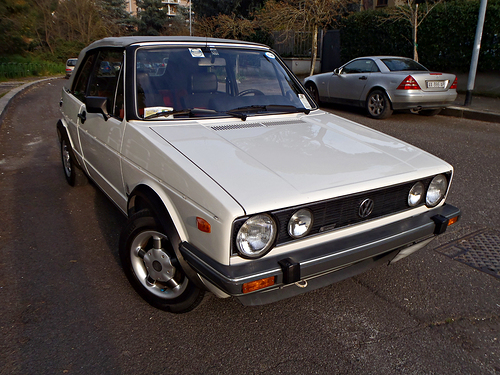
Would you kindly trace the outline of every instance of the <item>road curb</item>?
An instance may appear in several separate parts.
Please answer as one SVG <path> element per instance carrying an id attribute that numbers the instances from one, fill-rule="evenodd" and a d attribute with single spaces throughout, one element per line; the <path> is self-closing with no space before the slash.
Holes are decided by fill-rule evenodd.
<path id="1" fill-rule="evenodd" d="M 474 120 L 500 123 L 500 114 L 483 111 L 473 110 L 468 108 L 456 106 L 452 106 L 445 109 L 440 112 L 440 115 L 456 117 Z"/>
<path id="2" fill-rule="evenodd" d="M 61 77 L 49 77 L 51 78 L 39 79 L 41 80 L 32 81 L 17 87 L 11 90 L 3 96 L 0 100 L 0 128 L 8 108 L 14 98 L 18 95 L 25 91 L 32 86 L 48 81 L 57 79 L 61 79 Z"/>

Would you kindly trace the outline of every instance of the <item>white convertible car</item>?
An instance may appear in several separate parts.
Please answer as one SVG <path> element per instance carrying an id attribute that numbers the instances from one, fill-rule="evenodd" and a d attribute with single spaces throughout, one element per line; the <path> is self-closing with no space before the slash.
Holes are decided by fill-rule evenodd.
<path id="1" fill-rule="evenodd" d="M 275 52 L 263 45 L 238 41 L 189 37 L 125 37 L 102 39 L 81 51 L 77 66 L 62 94 L 60 105 L 62 115 L 57 127 L 65 176 L 70 185 L 79 185 L 91 178 L 129 219 L 121 233 L 119 252 L 124 270 L 131 284 L 144 299 L 155 307 L 176 313 L 189 311 L 198 305 L 207 290 L 221 298 L 233 297 L 245 305 L 260 305 L 300 294 L 358 274 L 378 264 L 390 264 L 423 247 L 459 219 L 460 210 L 444 202 L 454 173 L 451 165 L 415 147 L 355 123 L 319 110 L 308 93 Z"/>

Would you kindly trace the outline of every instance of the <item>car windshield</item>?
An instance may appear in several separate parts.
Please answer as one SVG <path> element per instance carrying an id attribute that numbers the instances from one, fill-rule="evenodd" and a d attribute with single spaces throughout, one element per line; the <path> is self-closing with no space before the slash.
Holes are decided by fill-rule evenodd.
<path id="1" fill-rule="evenodd" d="M 309 112 L 315 105 L 307 96 L 301 87 L 288 73 L 278 60 L 274 53 L 265 50 L 219 47 L 194 48 L 190 47 L 156 47 L 140 47 L 136 52 L 136 91 L 137 115 L 145 119 L 204 116 L 235 116 L 243 119 L 256 114 L 274 112 Z"/>
<path id="2" fill-rule="evenodd" d="M 77 59 L 68 59 L 66 65 L 69 66 L 75 66 L 77 62 Z"/>
<path id="3" fill-rule="evenodd" d="M 388 58 L 386 59 L 382 59 L 382 61 L 387 67 L 391 71 L 427 71 L 429 70 L 417 62 L 411 59 L 402 59 Z"/>

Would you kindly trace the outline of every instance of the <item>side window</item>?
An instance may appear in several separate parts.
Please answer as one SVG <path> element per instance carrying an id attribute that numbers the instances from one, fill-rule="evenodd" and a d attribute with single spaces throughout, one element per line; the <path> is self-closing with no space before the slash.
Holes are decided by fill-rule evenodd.
<path id="1" fill-rule="evenodd" d="M 92 53 L 94 54 L 87 55 L 84 62 L 81 66 L 76 75 L 73 83 L 72 92 L 77 98 L 83 102 L 85 100 L 89 79 L 96 56 L 96 53 Z"/>
<path id="2" fill-rule="evenodd" d="M 354 73 L 366 73 L 375 72 L 379 71 L 379 70 L 375 63 L 371 60 L 364 59 L 362 60 L 357 60 L 350 63 L 345 66 L 343 70 L 343 73 L 351 74 Z"/>
<path id="3" fill-rule="evenodd" d="M 367 69 L 370 69 L 366 71 L 368 72 L 380 72 L 380 71 L 377 65 L 374 61 L 370 60 L 368 60 L 369 62 L 369 64 L 367 64 Z"/>
<path id="4" fill-rule="evenodd" d="M 105 49 L 100 51 L 95 64 L 93 70 L 90 80 L 88 92 L 88 96 L 92 96 L 107 97 L 110 108 L 114 108 L 114 102 L 116 89 L 122 65 L 123 55 L 123 51 L 114 49 L 109 51 Z"/>

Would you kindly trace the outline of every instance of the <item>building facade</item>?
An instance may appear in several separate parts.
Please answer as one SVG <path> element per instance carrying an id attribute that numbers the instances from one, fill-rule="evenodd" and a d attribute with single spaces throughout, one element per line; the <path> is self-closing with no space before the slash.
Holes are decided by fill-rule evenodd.
<path id="1" fill-rule="evenodd" d="M 162 0 L 164 7 L 167 11 L 168 15 L 173 17 L 177 14 L 179 6 L 186 7 L 190 7 L 190 0 Z M 130 14 L 136 15 L 138 10 L 136 0 L 126 0 L 127 5 L 126 9 Z"/>

